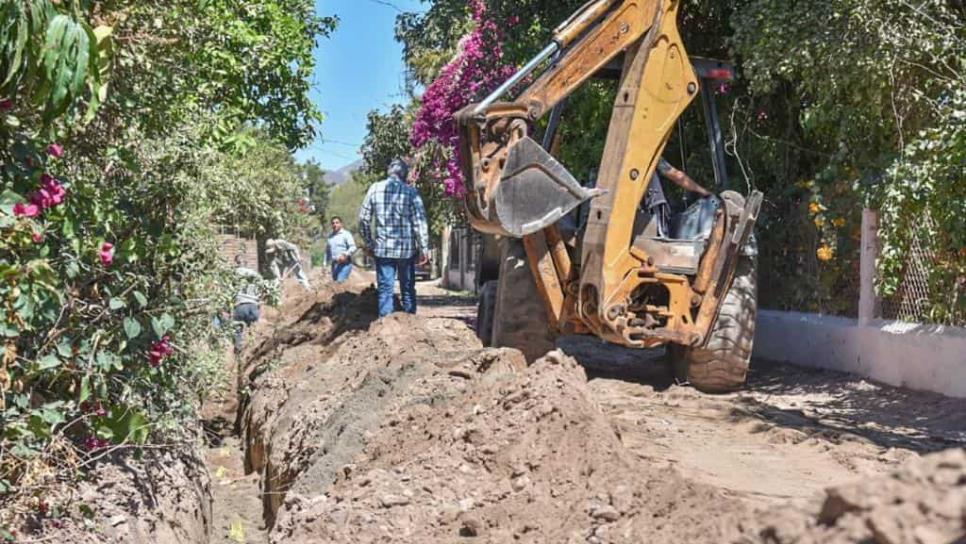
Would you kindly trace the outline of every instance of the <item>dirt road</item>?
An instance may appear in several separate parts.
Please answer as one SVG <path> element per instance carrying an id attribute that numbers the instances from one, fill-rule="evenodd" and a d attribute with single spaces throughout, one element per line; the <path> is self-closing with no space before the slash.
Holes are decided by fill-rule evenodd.
<path id="1" fill-rule="evenodd" d="M 672 383 L 657 353 L 623 350 L 589 338 L 562 338 L 557 351 L 528 368 L 517 351 L 482 349 L 472 331 L 477 301 L 469 294 L 454 294 L 429 283 L 419 285 L 420 315 L 375 320 L 374 294 L 364 277 L 353 287 L 324 286 L 312 297 L 296 297 L 262 324 L 240 364 L 239 448 L 223 431 L 208 454 L 215 487 L 213 542 L 447 542 L 470 537 L 482 542 L 861 542 L 950 542 L 966 531 L 966 402 L 884 386 L 848 376 L 756 361 L 745 392 L 712 397 Z M 943 457 L 920 457 L 943 449 Z M 226 425 L 231 401 L 222 409 Z M 865 487 L 850 491 L 851 481 Z"/>
<path id="2" fill-rule="evenodd" d="M 711 485 L 753 505 L 816 501 L 825 487 L 886 473 L 921 454 L 966 445 L 966 401 L 872 383 L 855 376 L 754 360 L 746 390 L 733 395 L 707 396 L 687 387 L 676 387 L 661 362 L 662 351 L 641 352 L 608 345 L 592 338 L 562 338 L 557 345 L 587 369 L 590 388 L 604 413 L 611 417 L 624 445 L 637 456 L 659 467 L 675 467 L 690 478 Z M 456 295 L 429 283 L 420 285 L 420 293 L 427 302 L 422 311 L 428 317 L 450 317 L 473 323 L 476 309 L 474 298 Z"/>

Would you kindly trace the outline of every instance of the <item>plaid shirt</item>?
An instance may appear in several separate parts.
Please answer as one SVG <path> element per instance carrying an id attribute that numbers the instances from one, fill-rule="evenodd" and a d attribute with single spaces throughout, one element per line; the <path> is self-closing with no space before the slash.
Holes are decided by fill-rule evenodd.
<path id="1" fill-rule="evenodd" d="M 359 214 L 359 223 L 360 233 L 366 244 L 377 258 L 407 259 L 428 251 L 428 229 L 425 208 L 422 200 L 416 189 L 401 182 L 398 178 L 391 177 L 371 186 L 367 193 Z"/>

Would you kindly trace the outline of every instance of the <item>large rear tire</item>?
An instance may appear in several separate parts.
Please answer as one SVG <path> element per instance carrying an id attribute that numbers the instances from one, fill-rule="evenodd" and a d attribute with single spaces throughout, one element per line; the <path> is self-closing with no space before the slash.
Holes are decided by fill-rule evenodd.
<path id="1" fill-rule="evenodd" d="M 723 393 L 732 392 L 743 387 L 746 381 L 752 353 L 757 313 L 757 264 L 755 256 L 740 256 L 738 262 L 733 281 L 722 302 L 717 320 L 710 333 L 706 345 L 702 348 L 686 348 L 674 345 L 669 347 L 668 352 L 674 366 L 675 374 L 679 381 L 685 381 L 700 391 L 708 393 Z"/>
<path id="2" fill-rule="evenodd" d="M 502 240 L 500 269 L 496 287 L 493 308 L 491 345 L 495 347 L 505 347 L 516 348 L 523 352 L 528 362 L 532 362 L 554 349 L 555 341 L 549 327 L 546 311 L 543 301 L 536 287 L 522 240 L 506 238 Z M 478 326 L 478 330 L 486 329 Z"/>

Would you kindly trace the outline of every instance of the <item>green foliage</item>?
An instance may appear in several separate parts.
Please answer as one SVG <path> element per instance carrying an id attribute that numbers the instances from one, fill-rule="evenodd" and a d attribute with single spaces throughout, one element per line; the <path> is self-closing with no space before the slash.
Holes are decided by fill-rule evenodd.
<path id="1" fill-rule="evenodd" d="M 966 233 L 963 221 L 964 184 L 962 127 L 966 113 L 962 96 L 966 83 L 966 10 L 961 3 L 933 0 L 912 5 L 904 0 L 824 0 L 818 3 L 757 0 L 745 3 L 732 20 L 735 29 L 733 40 L 753 95 L 784 108 L 784 134 L 772 136 L 772 141 L 786 140 L 779 150 L 800 155 L 801 148 L 813 153 L 794 170 L 801 179 L 814 179 L 816 187 L 812 201 L 824 206 L 843 200 L 855 210 L 866 201 L 882 209 L 881 294 L 895 294 L 903 276 L 913 235 L 925 241 L 936 258 L 925 263 L 931 277 L 930 318 L 942 322 L 964 322 L 965 256 L 961 251 Z M 822 243 L 841 254 L 842 249 L 826 238 Z M 843 184 L 853 185 L 854 190 L 836 191 Z"/>
<path id="2" fill-rule="evenodd" d="M 122 442 L 143 443 L 159 433 L 183 432 L 181 423 L 196 412 L 196 401 L 218 378 L 221 331 L 212 328 L 213 317 L 231 305 L 235 278 L 219 256 L 215 236 L 221 224 L 259 235 L 299 236 L 311 218 L 300 210 L 306 183 L 287 150 L 307 141 L 319 116 L 307 97 L 314 41 L 332 30 L 335 20 L 315 17 L 310 0 L 64 2 L 0 0 L 0 273 L 0 488 L 15 483 L 33 469 L 57 448 L 82 456 Z"/>
<path id="3" fill-rule="evenodd" d="M 311 212 L 315 214 L 320 220 L 324 220 L 329 203 L 331 191 L 331 186 L 325 181 L 325 172 L 317 162 L 313 160 L 299 166 L 300 174 L 303 184 L 308 192 L 309 203 Z"/>
<path id="4" fill-rule="evenodd" d="M 218 222 L 246 235 L 261 238 L 281 236 L 290 238 L 293 234 L 290 218 L 307 213 L 299 201 L 304 197 L 305 185 L 301 175 L 301 168 L 284 147 L 269 140 L 255 131 L 249 131 L 252 142 L 243 153 L 219 154 L 210 155 L 204 166 L 203 176 L 217 182 L 207 184 L 200 189 L 204 192 L 199 196 L 209 206 Z"/>
<path id="5" fill-rule="evenodd" d="M 354 234 L 357 242 L 362 242 L 358 235 L 358 215 L 368 187 L 380 179 L 379 177 L 367 175 L 357 171 L 350 180 L 332 189 L 328 211 L 328 217 L 341 217 L 345 228 Z"/>

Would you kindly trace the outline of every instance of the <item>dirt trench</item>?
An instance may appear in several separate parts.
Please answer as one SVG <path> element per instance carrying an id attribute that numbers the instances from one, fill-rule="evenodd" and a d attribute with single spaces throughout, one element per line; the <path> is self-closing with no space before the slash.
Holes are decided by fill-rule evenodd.
<path id="1" fill-rule="evenodd" d="M 710 397 L 672 384 L 653 354 L 620 350 L 589 339 L 562 339 L 557 350 L 527 369 L 518 351 L 482 349 L 471 330 L 474 302 L 422 284 L 421 315 L 374 321 L 374 296 L 362 282 L 344 289 L 326 286 L 313 297 L 301 297 L 262 327 L 242 367 L 237 425 L 243 450 L 216 461 L 225 470 L 214 469 L 214 542 L 276 542 L 642 542 L 955 542 L 966 535 L 966 404 L 961 401 L 874 384 L 847 375 L 756 362 L 746 392 Z M 230 452 L 228 443 L 214 454 Z"/>

